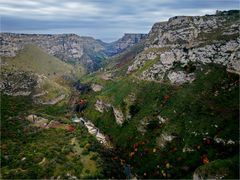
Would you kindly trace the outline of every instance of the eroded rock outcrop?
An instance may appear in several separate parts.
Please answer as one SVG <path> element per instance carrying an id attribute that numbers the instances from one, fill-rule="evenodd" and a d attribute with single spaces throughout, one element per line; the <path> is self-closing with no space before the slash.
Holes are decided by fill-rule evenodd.
<path id="1" fill-rule="evenodd" d="M 32 123 L 30 124 L 33 125 L 33 126 L 46 129 L 51 128 L 61 128 L 62 126 L 63 125 L 59 122 L 54 120 L 50 120 L 43 117 L 32 114 L 31 114 L 27 116 L 26 119 L 27 120 Z"/>
<path id="2" fill-rule="evenodd" d="M 98 141 L 102 144 L 106 146 L 110 146 L 110 143 L 107 139 L 105 135 L 100 132 L 98 128 L 96 128 L 96 127 L 93 123 L 89 121 L 85 121 L 84 126 L 85 124 L 85 126 L 88 130 L 89 133 L 95 136 Z"/>
<path id="3" fill-rule="evenodd" d="M 106 72 L 104 73 L 103 73 L 101 77 L 103 80 L 108 80 L 106 81 L 111 80 L 113 79 L 113 74 L 110 72 Z"/>
<path id="4" fill-rule="evenodd" d="M 119 109 L 114 107 L 113 106 L 113 111 L 116 121 L 117 124 L 121 125 L 124 121 L 125 120 L 123 112 Z"/>
<path id="5" fill-rule="evenodd" d="M 109 109 L 110 107 L 111 109 L 112 105 L 107 103 L 102 102 L 104 101 L 98 100 L 97 100 L 95 104 L 95 109 L 100 112 L 103 113 L 104 111 L 108 111 Z"/>
<path id="6" fill-rule="evenodd" d="M 238 164 L 238 161 L 236 161 L 233 159 L 225 159 L 221 160 L 216 160 L 208 163 L 199 167 L 194 171 L 193 178 L 195 180 L 212 179 L 217 179 L 215 180 L 224 179 L 230 179 L 227 177 L 231 177 L 231 171 L 230 167 L 232 167 L 234 163 Z"/>
<path id="7" fill-rule="evenodd" d="M 52 105 L 56 104 L 64 99 L 65 99 L 66 95 L 64 94 L 62 94 L 58 96 L 45 102 L 40 102 L 41 104 L 48 105 Z"/>
<path id="8" fill-rule="evenodd" d="M 2 93 L 13 96 L 28 96 L 32 93 L 33 89 L 37 84 L 37 77 L 35 74 L 23 72 L 12 72 L 6 73 L 2 72 L 1 74 L 1 78 L 0 87 Z"/>
<path id="9" fill-rule="evenodd" d="M 162 133 L 161 136 L 156 139 L 156 142 L 159 147 L 163 148 L 167 142 L 170 142 L 176 137 L 172 135 L 167 133 Z"/>
<path id="10" fill-rule="evenodd" d="M 104 87 L 98 84 L 93 83 L 91 86 L 91 88 L 94 92 L 98 92 L 102 90 L 103 88 Z"/>
<path id="11" fill-rule="evenodd" d="M 33 102 L 39 104 L 52 105 L 56 104 L 61 101 L 67 97 L 67 93 L 63 91 L 61 91 L 60 86 L 54 82 L 53 82 L 46 77 L 46 76 L 28 72 L 19 71 L 17 72 L 2 72 L 1 74 L 0 89 L 2 93 L 7 95 L 14 96 L 31 96 L 33 100 Z M 52 85 L 47 87 L 49 89 L 43 88 L 45 83 L 49 83 Z M 49 91 L 53 91 L 54 91 L 54 95 L 53 92 L 50 97 L 49 95 Z M 59 92 L 56 91 L 59 89 Z"/>
<path id="12" fill-rule="evenodd" d="M 147 34 L 143 34 L 129 33 L 125 33 L 123 37 L 114 42 L 109 44 L 108 48 L 108 52 L 110 55 L 114 55 L 122 52 L 128 48 L 131 47 L 136 44 L 140 42 L 146 38 L 147 36 Z"/>
<path id="13" fill-rule="evenodd" d="M 195 74 L 191 73 L 188 74 L 182 71 L 179 71 L 175 72 L 169 72 L 168 77 L 168 78 L 172 84 L 183 84 L 187 82 L 192 82 L 194 79 L 194 75 Z"/>
<path id="14" fill-rule="evenodd" d="M 125 117 L 122 111 L 118 108 L 117 108 L 110 104 L 106 103 L 101 100 L 97 100 L 95 104 L 95 109 L 100 112 L 103 113 L 109 111 L 111 108 L 113 111 L 113 113 L 115 117 L 116 123 L 120 125 L 124 122 L 125 118 Z"/>

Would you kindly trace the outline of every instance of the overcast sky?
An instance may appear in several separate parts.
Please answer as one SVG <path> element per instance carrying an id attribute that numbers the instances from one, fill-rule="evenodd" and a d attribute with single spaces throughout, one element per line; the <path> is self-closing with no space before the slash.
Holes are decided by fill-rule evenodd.
<path id="1" fill-rule="evenodd" d="M 1 30 L 3 32 L 40 33 L 75 33 L 82 36 L 92 36 L 107 42 L 113 41 L 121 37 L 125 33 L 148 33 L 151 27 L 155 22 L 164 21 L 173 16 L 180 15 L 198 15 L 213 14 L 217 9 L 220 10 L 239 9 L 239 0 L 0 0 Z"/>

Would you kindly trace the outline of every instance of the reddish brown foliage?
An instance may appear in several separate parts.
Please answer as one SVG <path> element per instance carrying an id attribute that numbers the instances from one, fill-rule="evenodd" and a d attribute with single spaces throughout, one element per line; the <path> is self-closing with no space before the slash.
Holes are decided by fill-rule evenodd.
<path id="1" fill-rule="evenodd" d="M 168 101 L 170 98 L 170 96 L 166 95 L 163 97 L 164 101 Z"/>
<path id="2" fill-rule="evenodd" d="M 69 126 L 66 126 L 66 130 L 69 132 L 71 132 L 75 131 L 75 127 L 71 125 L 67 125 Z"/>
<path id="3" fill-rule="evenodd" d="M 208 164 L 209 162 L 208 156 L 205 154 L 203 155 L 202 155 L 201 159 L 203 164 Z"/>

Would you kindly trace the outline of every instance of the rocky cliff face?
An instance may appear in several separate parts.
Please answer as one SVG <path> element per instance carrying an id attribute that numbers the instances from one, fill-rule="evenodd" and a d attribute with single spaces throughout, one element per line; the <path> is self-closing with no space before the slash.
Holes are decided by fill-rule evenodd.
<path id="1" fill-rule="evenodd" d="M 103 53 L 104 47 L 96 40 L 92 38 L 88 37 L 81 37 L 74 34 L 47 35 L 33 34 L 29 35 L 29 34 L 2 33 L 0 37 L 2 51 L 0 52 L 0 56 L 15 57 L 19 50 L 24 48 L 28 44 L 34 44 L 45 50 L 48 53 L 53 55 L 66 62 L 78 62 L 84 65 L 90 71 L 95 69 L 97 65 L 96 62 L 98 60 L 97 57 L 94 57 L 94 54 L 100 54 L 102 59 L 106 55 Z"/>
<path id="2" fill-rule="evenodd" d="M 122 52 L 128 48 L 131 47 L 136 44 L 140 42 L 145 39 L 146 39 L 147 35 L 148 34 L 141 34 L 125 33 L 123 37 L 114 42 L 109 44 L 108 47 L 108 51 L 106 51 L 110 54 L 108 55 L 114 55 Z"/>
<path id="3" fill-rule="evenodd" d="M 23 96 L 27 96 L 31 94 L 33 90 L 34 86 L 38 85 L 37 84 L 37 76 L 34 74 L 22 72 L 13 72 L 9 73 L 1 74 L 0 90 L 4 92 L 4 94 L 6 94 L 12 96 L 19 96 L 19 95 Z"/>
<path id="4" fill-rule="evenodd" d="M 106 103 L 100 100 L 97 100 L 95 104 L 95 110 L 100 111 L 98 112 L 104 113 L 105 111 L 109 111 L 111 108 L 113 111 L 113 112 L 116 122 L 118 125 L 122 125 L 125 120 L 124 114 L 123 113 L 121 109 L 119 108 L 114 107 L 112 104 Z"/>
<path id="5" fill-rule="evenodd" d="M 219 12 L 215 15 L 197 16 L 193 17 L 185 16 L 180 16 L 171 18 L 166 22 L 157 23 L 152 27 L 145 44 L 145 50 L 136 56 L 133 64 L 128 67 L 127 74 L 142 68 L 146 65 L 146 62 L 150 62 L 153 65 L 143 70 L 139 79 L 158 81 L 160 82 L 166 80 L 176 84 L 181 84 L 186 82 L 190 82 L 194 80 L 194 70 L 204 64 L 214 63 L 226 66 L 227 70 L 234 73 L 240 74 L 239 46 L 240 42 L 239 33 L 239 27 L 240 23 L 239 18 L 239 11 L 232 11 Z"/>
<path id="6" fill-rule="evenodd" d="M 64 89 L 66 88 L 49 79 L 45 76 L 34 73 L 21 71 L 17 71 L 15 72 L 1 72 L 0 79 L 1 77 L 0 85 L 0 89 L 1 93 L 6 95 L 13 96 L 31 96 L 32 100 L 37 104 L 53 105 L 61 101 L 67 97 L 69 93 Z"/>

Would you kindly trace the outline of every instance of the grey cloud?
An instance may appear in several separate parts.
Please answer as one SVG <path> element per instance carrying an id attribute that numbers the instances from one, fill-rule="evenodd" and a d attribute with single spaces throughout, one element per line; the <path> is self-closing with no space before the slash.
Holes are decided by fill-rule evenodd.
<path id="1" fill-rule="evenodd" d="M 124 32 L 140 32 L 147 33 L 150 29 L 153 23 L 166 20 L 170 17 L 178 15 L 203 15 L 207 13 L 214 13 L 217 9 L 221 10 L 234 9 L 239 9 L 239 0 L 179 0 L 117 0 L 37 0 L 39 1 L 31 0 L 13 0 L 9 1 L 1 0 L 0 13 L 2 20 L 1 25 L 2 31 L 35 33 L 39 32 L 46 33 L 68 33 L 72 32 L 81 35 L 88 35 L 105 40 L 110 41 L 115 40 L 121 36 Z"/>

